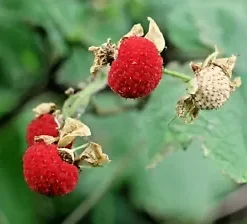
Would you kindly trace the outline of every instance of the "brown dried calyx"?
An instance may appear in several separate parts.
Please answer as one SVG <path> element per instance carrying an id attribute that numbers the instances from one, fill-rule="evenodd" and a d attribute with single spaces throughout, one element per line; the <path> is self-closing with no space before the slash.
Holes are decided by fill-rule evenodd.
<path id="1" fill-rule="evenodd" d="M 66 148 L 59 148 L 59 154 L 63 161 L 65 161 L 68 163 L 73 164 L 78 167 L 78 169 L 94 167 L 101 167 L 111 162 L 107 154 L 103 153 L 102 148 L 99 144 L 92 142 L 87 143 L 71 150 Z M 80 150 L 83 149 L 82 153 L 78 153 L 79 149 Z"/>
<path id="2" fill-rule="evenodd" d="M 35 136 L 35 141 L 37 142 L 41 141 L 46 143 L 47 145 L 52 144 L 56 144 L 58 149 L 59 154 L 63 161 L 65 161 L 68 163 L 76 165 L 79 169 L 85 167 L 95 167 L 102 166 L 110 162 L 109 157 L 102 151 L 102 147 L 98 144 L 90 141 L 87 143 L 76 148 L 70 149 L 71 146 L 77 137 L 84 137 L 88 138 L 91 134 L 90 128 L 79 120 L 69 117 L 65 118 L 54 103 L 42 103 L 32 110 L 35 112 L 35 116 L 38 117 L 45 114 L 52 114 L 57 124 L 58 136 L 43 135 Z M 82 153 L 78 154 L 78 150 L 82 150 L 80 149 L 85 149 Z"/>
<path id="3" fill-rule="evenodd" d="M 195 77 L 189 82 L 189 86 L 188 88 L 189 94 L 181 98 L 178 102 L 176 106 L 176 110 L 177 116 L 183 119 L 187 123 L 191 123 L 198 115 L 200 110 L 212 110 L 220 108 L 228 100 L 230 96 L 235 90 L 235 89 L 241 85 L 241 81 L 240 77 L 235 78 L 233 81 L 231 80 L 232 76 L 232 72 L 234 68 L 236 60 L 236 56 L 232 55 L 231 57 L 227 58 L 222 58 L 216 59 L 219 53 L 215 45 L 215 52 L 207 57 L 207 59 L 202 63 L 190 63 L 191 68 L 194 73 Z"/>
<path id="4" fill-rule="evenodd" d="M 102 45 L 99 47 L 93 46 L 89 47 L 89 51 L 93 52 L 94 54 L 94 62 L 90 69 L 90 73 L 94 75 L 96 75 L 99 70 L 103 67 L 109 65 L 107 64 L 111 64 L 114 59 L 117 52 L 117 46 L 110 41 L 112 40 L 108 38 L 107 42 Z"/>
<path id="5" fill-rule="evenodd" d="M 87 146 L 85 150 L 80 154 L 80 156 L 75 159 L 75 163 L 80 167 L 97 167 L 102 166 L 106 164 L 111 162 L 107 154 L 103 153 L 102 148 L 99 144 L 92 142 L 90 142 Z"/>
<path id="6" fill-rule="evenodd" d="M 39 117 L 44 114 L 52 114 L 56 112 L 57 111 L 57 107 L 56 104 L 51 102 L 52 103 L 42 103 L 38 105 L 38 106 L 33 109 L 33 111 L 35 115 L 36 118 Z"/>
<path id="7" fill-rule="evenodd" d="M 51 144 L 55 143 L 57 144 L 59 148 L 63 148 L 67 146 L 72 143 L 75 139 L 77 137 L 87 137 L 91 135 L 91 132 L 88 126 L 83 123 L 79 120 L 68 117 L 67 117 L 63 123 L 64 123 L 59 129 L 59 133 L 58 137 L 48 136 L 50 135 L 44 135 L 38 136 L 34 139 L 37 141 L 42 140 L 47 144 Z"/>

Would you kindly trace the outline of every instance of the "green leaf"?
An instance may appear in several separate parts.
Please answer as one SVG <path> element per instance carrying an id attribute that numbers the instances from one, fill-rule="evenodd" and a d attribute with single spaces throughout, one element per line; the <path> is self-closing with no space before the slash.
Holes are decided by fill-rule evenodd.
<path id="1" fill-rule="evenodd" d="M 169 38 L 179 49 L 188 53 L 187 57 L 212 48 L 214 44 L 217 44 L 222 54 L 229 56 L 232 54 L 241 54 L 237 61 L 235 72 L 242 76 L 243 83 L 247 80 L 245 74 L 247 53 L 243 47 L 245 43 L 247 33 L 247 29 L 245 21 L 247 19 L 246 10 L 247 5 L 245 1 L 239 1 L 239 5 L 231 1 L 203 1 L 187 0 L 183 7 L 171 7 L 166 20 Z M 246 126 L 243 122 L 246 112 L 245 104 L 246 100 L 247 89 L 244 85 L 236 91 L 224 107 L 217 111 L 209 112 L 201 112 L 199 120 L 192 126 L 185 126 L 179 123 L 175 123 L 172 127 L 176 134 L 177 138 L 182 138 L 186 142 L 193 136 L 204 136 L 206 151 L 209 157 L 215 159 L 223 171 L 229 175 L 238 183 L 243 183 L 247 182 L 247 161 L 245 158 L 247 157 L 245 137 L 247 132 Z"/>
<path id="2" fill-rule="evenodd" d="M 105 223 L 110 224 L 115 224 L 116 209 L 118 209 L 115 206 L 115 198 L 113 193 L 109 192 L 101 199 L 93 211 L 92 218 L 92 223 L 95 224 Z"/>
<path id="3" fill-rule="evenodd" d="M 182 134 L 188 140 L 195 136 L 201 136 L 204 140 L 205 145 L 204 150 L 205 155 L 216 160 L 216 162 L 220 165 L 221 171 L 233 178 L 238 183 L 247 183 L 247 157 L 245 135 L 246 137 L 246 128 L 243 122 L 245 118 L 245 102 L 239 90 L 237 90 L 231 97 L 230 99 L 223 107 L 216 111 L 210 111 L 200 112 L 198 120 L 192 125 L 185 125 L 180 122 L 174 122 L 172 128 L 177 134 L 178 140 Z"/>
<path id="4" fill-rule="evenodd" d="M 9 20 L 8 17 L 0 17 L 0 30 L 1 34 L 0 43 L 0 94 L 1 98 L 0 107 L 0 115 L 10 112 L 18 103 L 19 98 L 32 86 L 39 83 L 41 85 L 46 81 L 46 77 L 42 77 L 43 73 L 43 69 L 41 67 L 41 62 L 40 58 L 42 54 L 40 50 L 40 42 L 33 33 L 20 23 L 16 21 Z"/>
<path id="5" fill-rule="evenodd" d="M 186 148 L 191 139 L 197 136 L 202 138 L 204 141 L 204 150 L 207 156 L 214 159 L 218 163 L 221 170 L 236 181 L 238 183 L 243 183 L 247 182 L 247 157 L 245 137 L 247 129 L 243 122 L 245 115 L 245 101 L 239 88 L 234 92 L 226 104 L 218 110 L 214 111 L 200 111 L 199 117 L 192 125 L 184 124 L 181 120 L 177 119 L 168 126 L 169 120 L 173 117 L 176 101 L 185 94 L 184 91 L 185 86 L 172 78 L 166 77 L 164 76 L 162 83 L 154 93 L 147 108 L 143 113 L 141 120 L 142 134 L 146 140 L 146 146 L 152 158 L 155 154 L 155 153 L 161 151 L 165 144 L 169 143 L 173 144 L 175 142 Z M 170 65 L 171 69 L 176 70 L 178 66 Z M 187 73 L 187 69 L 182 69 L 182 73 Z"/>
<path id="6" fill-rule="evenodd" d="M 100 9 L 95 8 L 91 8 L 84 13 L 83 22 L 83 28 L 84 32 L 82 37 L 84 42 L 89 46 L 93 45 L 94 46 L 100 45 L 106 42 L 107 38 L 112 38 L 113 42 L 117 42 L 122 36 L 130 30 L 132 24 L 128 16 L 125 12 L 125 5 L 124 1 L 117 1 L 111 0 L 110 3 L 106 4 Z"/>
<path id="7" fill-rule="evenodd" d="M 66 39 L 79 39 L 78 37 L 82 36 L 83 28 L 81 19 L 84 12 L 84 3 L 80 3 L 75 1 L 71 2 L 66 1 L 50 0 L 52 1 L 44 0 L 40 0 L 35 2 L 30 0 L 25 2 L 25 7 L 21 10 L 23 21 L 27 21 L 30 25 L 38 25 L 44 27 L 48 34 L 49 39 L 52 44 L 53 50 L 52 58 L 57 58 L 62 56 L 67 53 L 68 47 L 66 43 Z"/>
<path id="8" fill-rule="evenodd" d="M 24 150 L 21 146 L 25 143 L 25 138 L 20 137 L 18 126 L 15 122 L 12 122 L 0 130 L 0 140 L 1 144 L 0 155 L 0 180 L 1 178 L 0 187 L 1 194 L 0 209 L 1 207 L 0 214 L 1 212 L 0 219 L 1 223 L 24 223 L 31 224 L 35 222 L 40 223 L 39 221 L 35 219 L 32 196 L 32 192 L 28 188 L 25 182 L 23 177 L 22 166 L 22 155 Z"/>
<path id="9" fill-rule="evenodd" d="M 143 156 L 143 162 L 137 165 L 136 169 L 142 170 L 143 174 L 137 173 L 132 177 L 133 185 L 132 193 L 135 203 L 141 208 L 146 210 L 151 214 L 158 217 L 164 217 L 172 220 L 187 221 L 190 223 L 198 223 L 205 219 L 215 206 L 223 199 L 225 195 L 234 189 L 234 183 L 222 175 L 216 165 L 212 161 L 208 160 L 203 156 L 202 149 L 202 143 L 199 139 L 194 139 L 185 152 L 181 151 L 166 156 L 164 160 L 156 164 L 156 167 L 144 171 L 143 166 L 145 163 L 145 156 Z"/>
<path id="10" fill-rule="evenodd" d="M 218 45 L 220 52 L 224 55 L 239 54 L 237 69 L 240 74 L 244 74 L 246 67 L 245 63 L 247 56 L 247 54 L 244 48 L 247 32 L 247 26 L 245 22 L 247 18 L 246 10 L 247 8 L 247 1 L 239 0 L 237 4 L 230 0 L 221 0 L 217 1 L 211 0 L 207 1 L 187 0 L 184 3 L 184 7 L 173 7 L 168 13 L 166 22 L 168 31 L 167 34 L 172 43 L 181 50 L 187 54 L 187 56 L 194 56 L 200 54 L 207 54 L 208 50 L 213 48 L 214 44 Z M 243 78 L 247 80 L 244 75 Z"/>
<path id="11" fill-rule="evenodd" d="M 68 50 L 68 42 L 81 45 L 82 47 L 86 48 L 93 45 L 102 45 L 109 37 L 116 41 L 120 39 L 122 35 L 126 33 L 130 28 L 131 24 L 125 12 L 125 3 L 112 1 L 111 4 L 106 4 L 102 9 L 92 5 L 90 6 L 87 2 L 50 0 L 40 0 L 35 2 L 31 0 L 24 2 L 25 6 L 23 9 L 16 11 L 21 14 L 22 20 L 34 25 L 39 25 L 43 27 L 48 31 L 49 39 L 52 44 L 54 53 L 52 58 L 56 58 L 65 54 Z"/>
<path id="12" fill-rule="evenodd" d="M 169 124 L 175 115 L 175 106 L 180 96 L 184 96 L 186 87 L 182 81 L 164 74 L 161 82 L 156 90 L 152 94 L 148 104 L 147 104 L 145 109 L 140 114 L 139 131 L 140 137 L 145 143 L 145 147 L 148 149 L 149 155 L 151 158 L 163 149 L 164 144 L 172 142 L 177 142 L 172 131 Z M 171 63 L 170 66 L 173 70 L 182 72 L 189 75 L 189 67 L 186 69 L 181 68 L 177 63 Z"/>
<path id="13" fill-rule="evenodd" d="M 20 91 L 19 94 L 23 92 L 26 88 L 30 87 L 34 83 L 40 81 L 40 74 L 41 65 L 39 59 L 41 53 L 39 50 L 39 43 L 38 41 L 27 28 L 16 22 L 6 23 L 5 19 L 0 19 L 0 24 L 1 38 L 0 42 L 1 76 L 0 78 L 2 86 L 4 84 L 11 88 L 15 88 L 16 90 Z M 25 82 L 22 80 L 25 79 Z"/>
<path id="14" fill-rule="evenodd" d="M 12 109 L 17 103 L 19 99 L 18 94 L 19 96 L 18 92 L 15 92 L 5 88 L 0 88 L 0 96 L 2 100 L 0 105 L 0 117 L 5 114 L 12 110 Z"/>
<path id="15" fill-rule="evenodd" d="M 79 83 L 81 83 L 87 79 L 91 74 L 90 73 L 90 67 L 92 66 L 93 62 L 93 54 L 83 49 L 77 48 L 72 50 L 72 55 L 61 69 L 58 75 L 57 76 L 57 82 L 60 84 L 64 84 L 70 86 L 70 85 L 75 86 Z"/>

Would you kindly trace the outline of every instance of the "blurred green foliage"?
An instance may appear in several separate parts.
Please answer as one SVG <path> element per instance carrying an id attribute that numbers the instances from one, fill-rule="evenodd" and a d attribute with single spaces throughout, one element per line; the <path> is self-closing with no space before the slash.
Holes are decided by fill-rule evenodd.
<path id="1" fill-rule="evenodd" d="M 87 114 L 82 117 L 83 121 L 90 126 L 93 134 L 92 138 L 103 146 L 105 152 L 110 156 L 112 163 L 104 168 L 83 170 L 76 191 L 64 197 L 54 199 L 38 195 L 30 191 L 23 180 L 22 171 L 22 156 L 26 148 L 25 131 L 27 125 L 33 117 L 31 109 L 41 102 L 53 101 L 61 106 L 66 97 L 63 93 L 65 87 L 74 86 L 88 78 L 93 56 L 86 50 L 90 46 L 103 44 L 109 36 L 116 41 L 136 23 L 141 23 L 147 28 L 146 16 L 151 16 L 159 25 L 168 43 L 168 49 L 162 53 L 167 67 L 189 73 L 188 64 L 192 59 L 202 59 L 213 51 L 213 45 L 217 44 L 223 55 L 240 54 L 235 71 L 245 83 L 245 61 L 247 57 L 245 42 L 247 38 L 247 4 L 245 0 L 206 0 L 89 0 L 0 0 L 0 184 L 0 224 L 62 223 L 67 217 L 73 224 L 77 218 L 82 223 L 104 224 L 123 223 L 161 223 L 165 219 L 193 223 L 199 223 L 203 220 L 211 221 L 210 212 L 221 203 L 225 196 L 237 188 L 236 183 L 245 183 L 247 179 L 247 126 L 245 122 L 247 89 L 244 84 L 219 111 L 202 113 L 194 125 L 188 126 L 177 120 L 167 126 L 174 115 L 174 109 L 177 99 L 184 94 L 185 89 L 182 83 L 169 77 L 165 77 L 143 110 L 127 112 L 109 117 L 103 117 Z M 133 102 L 122 100 L 107 90 L 94 99 L 104 108 Z M 161 161 L 155 164 L 160 157 Z"/>

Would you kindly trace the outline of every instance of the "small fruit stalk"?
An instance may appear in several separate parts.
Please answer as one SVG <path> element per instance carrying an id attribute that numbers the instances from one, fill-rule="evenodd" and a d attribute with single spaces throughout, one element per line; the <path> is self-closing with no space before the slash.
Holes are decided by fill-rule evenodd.
<path id="1" fill-rule="evenodd" d="M 237 87 L 241 86 L 241 81 L 240 77 L 235 78 L 233 81 L 231 80 L 232 76 L 232 72 L 234 68 L 236 60 L 236 56 L 232 55 L 231 57 L 227 58 L 217 58 L 219 53 L 217 48 L 215 45 L 215 52 L 208 56 L 203 63 L 191 63 L 190 66 L 195 76 L 188 84 L 189 84 L 188 90 L 189 94 L 181 98 L 178 102 L 176 106 L 176 110 L 177 116 L 183 119 L 187 123 L 192 123 L 195 118 L 197 118 L 200 110 L 214 110 L 219 108 L 223 106 Z"/>
<path id="2" fill-rule="evenodd" d="M 74 190 L 79 179 L 79 171 L 85 167 L 93 167 L 102 166 L 110 161 L 107 155 L 103 153 L 100 145 L 90 141 L 76 148 L 72 149 L 71 148 L 74 141 L 77 137 L 89 137 L 91 134 L 90 128 L 81 122 L 80 120 L 68 117 L 64 118 L 54 103 L 42 103 L 33 109 L 36 118 L 29 123 L 27 130 L 27 143 L 29 147 L 26 151 L 23 157 L 23 168 L 24 178 L 29 187 L 35 192 L 49 196 L 61 196 L 69 193 Z M 81 153 L 80 150 L 84 150 Z"/>

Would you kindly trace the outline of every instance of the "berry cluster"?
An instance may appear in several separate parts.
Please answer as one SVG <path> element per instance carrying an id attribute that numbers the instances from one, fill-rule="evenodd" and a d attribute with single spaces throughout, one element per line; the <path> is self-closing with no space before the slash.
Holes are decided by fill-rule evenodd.
<path id="1" fill-rule="evenodd" d="M 48 144 L 42 139 L 37 139 L 38 136 L 50 136 L 56 138 L 59 136 L 59 123 L 56 117 L 53 113 L 52 109 L 47 109 L 44 113 L 38 114 L 36 118 L 32 120 L 28 126 L 26 135 L 27 143 L 29 147 L 26 151 L 23 157 L 23 166 L 24 176 L 25 180 L 30 188 L 34 191 L 48 196 L 59 196 L 64 195 L 74 190 L 78 181 L 79 177 L 79 171 L 77 167 L 62 160 L 59 153 L 58 146 L 55 141 L 53 144 Z"/>
<path id="2" fill-rule="evenodd" d="M 98 166 L 110 161 L 107 156 L 108 155 L 102 153 L 101 147 L 95 143 L 89 143 L 75 149 L 79 149 L 86 148 L 84 152 L 77 156 L 74 148 L 72 151 L 71 149 L 74 139 L 78 136 L 82 137 L 91 135 L 90 129 L 78 120 L 70 118 L 64 119 L 58 110 L 53 111 L 54 104 L 44 103 L 33 109 L 36 113 L 36 118 L 30 122 L 27 128 L 26 136 L 28 147 L 23 157 L 23 171 L 25 180 L 32 191 L 49 196 L 60 196 L 68 194 L 75 189 L 79 179 L 80 163 L 87 163 L 91 166 Z M 95 158 L 95 154 L 100 155 Z"/>

